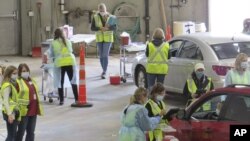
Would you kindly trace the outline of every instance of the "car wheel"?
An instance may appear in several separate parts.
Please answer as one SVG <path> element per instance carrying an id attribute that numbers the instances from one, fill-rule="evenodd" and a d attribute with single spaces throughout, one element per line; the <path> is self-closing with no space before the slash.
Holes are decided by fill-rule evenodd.
<path id="1" fill-rule="evenodd" d="M 147 78 L 146 71 L 144 67 L 140 66 L 140 67 L 136 69 L 135 76 L 135 83 L 137 87 L 142 87 L 147 88 Z"/>

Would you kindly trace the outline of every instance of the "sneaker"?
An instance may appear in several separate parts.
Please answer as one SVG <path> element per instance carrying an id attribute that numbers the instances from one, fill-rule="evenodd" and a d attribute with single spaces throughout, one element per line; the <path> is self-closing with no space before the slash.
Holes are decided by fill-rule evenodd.
<path id="1" fill-rule="evenodd" d="M 64 104 L 64 102 L 60 102 L 59 104 L 60 106 Z"/>

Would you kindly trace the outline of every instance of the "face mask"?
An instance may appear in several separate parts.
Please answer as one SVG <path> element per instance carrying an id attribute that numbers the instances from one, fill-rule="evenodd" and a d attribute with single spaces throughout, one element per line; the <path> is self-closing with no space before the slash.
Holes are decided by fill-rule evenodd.
<path id="1" fill-rule="evenodd" d="M 17 74 L 12 74 L 11 77 L 12 80 L 16 80 L 18 76 Z"/>
<path id="2" fill-rule="evenodd" d="M 162 101 L 164 97 L 163 95 L 158 95 L 157 98 L 158 101 Z"/>
<path id="3" fill-rule="evenodd" d="M 242 61 L 240 65 L 242 69 L 247 69 L 248 67 L 248 62 L 246 61 L 243 62 Z"/>
<path id="4" fill-rule="evenodd" d="M 200 79 L 204 74 L 204 72 L 202 71 L 197 71 L 195 72 L 198 79 Z"/>
<path id="5" fill-rule="evenodd" d="M 27 79 L 28 79 L 30 74 L 28 73 L 30 72 L 22 72 L 21 75 L 22 78 Z"/>
<path id="6" fill-rule="evenodd" d="M 104 16 L 106 13 L 107 12 L 99 12 L 101 16 Z"/>

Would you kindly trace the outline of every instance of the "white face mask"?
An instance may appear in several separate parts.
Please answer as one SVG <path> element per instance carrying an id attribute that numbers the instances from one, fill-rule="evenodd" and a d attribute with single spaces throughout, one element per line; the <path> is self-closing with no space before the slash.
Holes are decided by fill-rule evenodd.
<path id="1" fill-rule="evenodd" d="M 158 101 L 162 101 L 164 97 L 163 95 L 157 95 L 157 99 Z"/>
<path id="2" fill-rule="evenodd" d="M 18 76 L 17 74 L 12 74 L 11 77 L 12 80 L 16 80 Z"/>
<path id="3" fill-rule="evenodd" d="M 106 13 L 107 12 L 99 12 L 101 16 L 104 16 Z"/>
<path id="4" fill-rule="evenodd" d="M 29 72 L 22 72 L 21 75 L 22 78 L 27 79 L 28 79 L 30 75 Z"/>
<path id="5" fill-rule="evenodd" d="M 240 68 L 247 69 L 248 67 L 248 62 L 246 61 L 242 62 L 241 62 L 240 66 L 242 67 Z"/>

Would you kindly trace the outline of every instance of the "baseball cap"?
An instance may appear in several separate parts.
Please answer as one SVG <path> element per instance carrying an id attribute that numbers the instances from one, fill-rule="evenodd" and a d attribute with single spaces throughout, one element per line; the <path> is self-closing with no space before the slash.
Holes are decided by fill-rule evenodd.
<path id="1" fill-rule="evenodd" d="M 204 64 L 202 63 L 197 63 L 194 68 L 195 71 L 199 70 L 197 69 L 201 69 L 205 70 Z"/>

